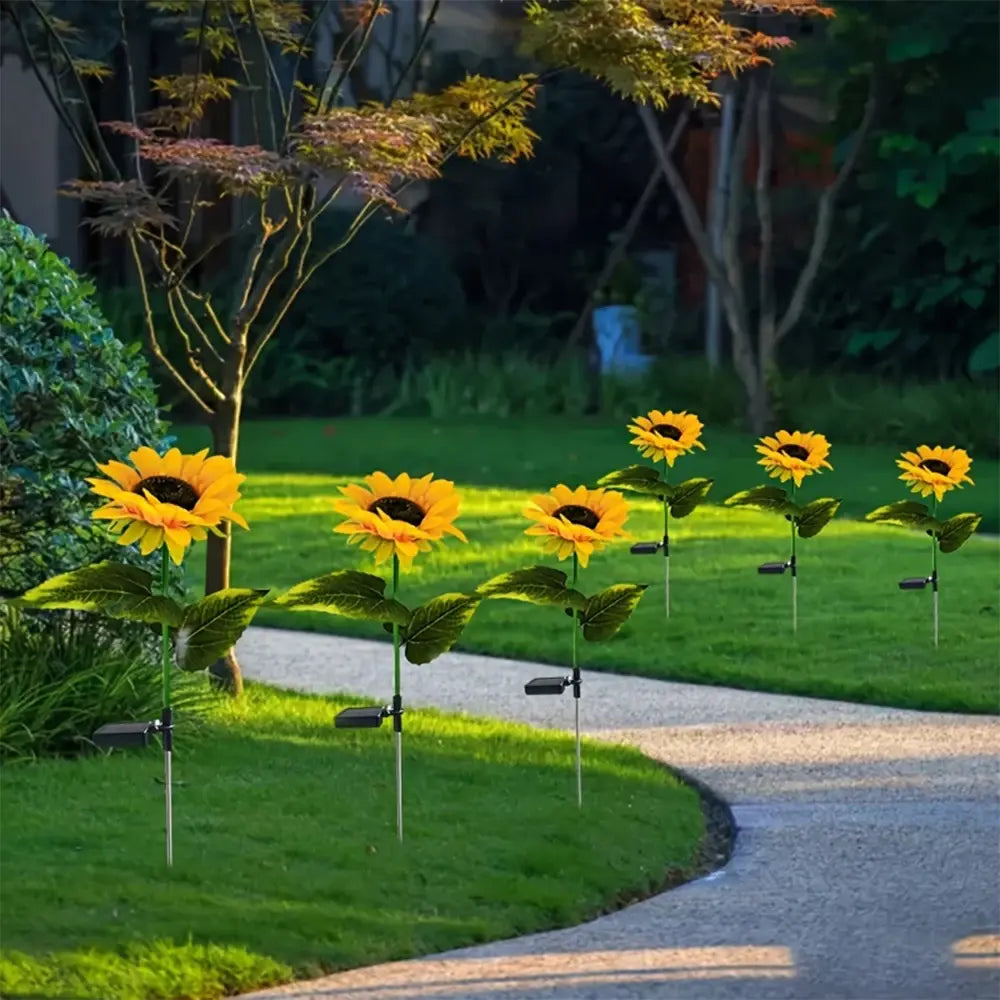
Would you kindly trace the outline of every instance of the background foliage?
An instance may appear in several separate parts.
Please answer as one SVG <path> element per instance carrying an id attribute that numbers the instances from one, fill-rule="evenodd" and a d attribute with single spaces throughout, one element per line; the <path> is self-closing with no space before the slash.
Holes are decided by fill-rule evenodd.
<path id="1" fill-rule="evenodd" d="M 137 552 L 116 545 L 104 526 L 89 519 L 94 506 L 85 477 L 97 474 L 95 463 L 123 457 L 141 444 L 166 447 L 165 425 L 159 418 L 154 387 L 137 345 L 126 347 L 113 333 L 93 301 L 93 285 L 79 277 L 29 230 L 0 217 L 0 355 L 4 359 L 0 385 L 0 592 L 18 594 L 55 574 L 104 558 L 139 560 Z"/>
<path id="2" fill-rule="evenodd" d="M 93 285 L 81 279 L 36 234 L 0 216 L 0 496 L 0 597 L 17 595 L 48 577 L 103 558 L 141 564 L 137 548 L 117 546 L 104 525 L 90 519 L 95 503 L 83 478 L 97 473 L 95 463 L 124 457 L 142 443 L 163 449 L 168 445 L 147 366 L 136 345 L 127 347 L 116 338 L 93 300 Z M 97 724 L 154 710 L 158 699 L 153 635 L 144 626 L 126 622 L 107 622 L 62 612 L 15 612 L 5 608 L 0 628 L 0 756 L 9 758 L 78 751 Z"/>
<path id="3" fill-rule="evenodd" d="M 970 0 L 946 3 L 840 3 L 826 38 L 802 44 L 787 58 L 798 83 L 836 94 L 837 115 L 829 134 L 836 153 L 857 113 L 861 97 L 853 69 L 864 56 L 878 50 L 882 60 L 883 114 L 868 156 L 844 202 L 824 282 L 811 310 L 811 357 L 818 363 L 836 363 L 898 377 L 942 379 L 984 375 L 1000 367 L 997 249 L 1000 244 L 1000 82 L 995 69 L 1000 59 L 1000 7 Z"/>

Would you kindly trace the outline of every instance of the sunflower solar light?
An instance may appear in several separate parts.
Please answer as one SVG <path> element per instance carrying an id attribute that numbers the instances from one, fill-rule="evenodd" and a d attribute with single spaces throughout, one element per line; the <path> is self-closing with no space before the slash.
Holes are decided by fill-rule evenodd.
<path id="1" fill-rule="evenodd" d="M 374 554 L 376 567 L 392 562 L 390 594 L 385 594 L 386 580 L 380 576 L 353 570 L 338 571 L 300 582 L 275 599 L 275 605 L 291 611 L 320 612 L 379 623 L 393 638 L 393 695 L 390 705 L 343 709 L 334 720 L 336 728 L 379 728 L 385 719 L 392 718 L 395 748 L 396 836 L 403 840 L 403 788 L 402 765 L 403 701 L 401 690 L 401 649 L 411 664 L 426 664 L 453 647 L 481 601 L 480 594 L 445 593 L 412 610 L 397 600 L 401 569 L 410 569 L 417 554 L 431 551 L 432 543 L 443 542 L 447 534 L 465 543 L 468 539 L 454 524 L 460 510 L 460 498 L 450 480 L 435 479 L 432 473 L 416 479 L 403 472 L 394 479 L 379 470 L 365 478 L 365 486 L 351 484 L 340 488 L 345 497 L 334 502 L 334 509 L 346 517 L 333 531 L 348 535 L 348 542 Z"/>
<path id="2" fill-rule="evenodd" d="M 582 762 L 580 721 L 581 675 L 578 659 L 578 634 L 590 642 L 608 640 L 619 631 L 634 611 L 647 585 L 628 583 L 615 584 L 588 597 L 577 588 L 579 569 L 587 567 L 590 556 L 615 539 L 627 536 L 623 526 L 628 516 L 628 507 L 620 492 L 579 486 L 575 491 L 560 483 L 548 493 L 532 497 L 523 514 L 534 523 L 524 533 L 542 539 L 543 549 L 562 560 L 572 557 L 572 577 L 569 581 L 565 572 L 549 566 L 534 566 L 505 573 L 492 578 L 476 589 L 479 597 L 517 600 L 544 606 L 561 607 L 572 619 L 571 676 L 535 678 L 525 685 L 526 695 L 561 695 L 567 688 L 572 687 L 575 709 L 575 752 L 577 804 L 582 808 Z"/>
<path id="3" fill-rule="evenodd" d="M 703 425 L 695 414 L 684 411 L 661 411 L 653 409 L 643 416 L 636 416 L 627 429 L 635 435 L 630 443 L 636 446 L 644 457 L 652 459 L 654 465 L 663 459 L 666 471 L 662 477 L 654 466 L 635 465 L 609 473 L 599 479 L 597 485 L 654 497 L 663 503 L 663 535 L 661 541 L 641 542 L 632 545 L 631 552 L 636 555 L 655 554 L 662 550 L 664 558 L 664 610 L 666 618 L 670 618 L 670 557 L 669 528 L 671 515 L 676 519 L 689 516 L 706 498 L 715 480 L 706 478 L 692 478 L 673 485 L 669 484 L 666 469 L 672 469 L 677 458 L 687 454 L 695 448 L 706 449 L 700 439 Z"/>
<path id="4" fill-rule="evenodd" d="M 84 611 L 161 626 L 162 711 L 158 719 L 104 725 L 93 734 L 94 745 L 106 749 L 148 745 L 154 734 L 161 738 L 164 764 L 166 865 L 173 865 L 173 774 L 174 722 L 171 704 L 171 682 L 174 665 L 185 671 L 203 671 L 231 648 L 250 622 L 269 591 L 237 588 L 224 589 L 183 607 L 168 596 L 169 560 L 180 567 L 191 542 L 204 540 L 209 532 L 221 535 L 224 521 L 247 527 L 245 519 L 233 509 L 245 476 L 237 474 L 232 458 L 208 455 L 208 449 L 189 455 L 174 447 L 161 456 L 151 447 L 140 447 L 129 454 L 129 464 L 113 460 L 97 467 L 107 478 L 87 478 L 91 491 L 107 501 L 92 513 L 93 519 L 109 521 L 120 545 L 138 544 L 142 555 L 152 557 L 160 549 L 159 593 L 154 592 L 152 574 L 140 568 L 107 560 L 52 577 L 11 603 L 40 610 L 66 609 Z"/>
<path id="5" fill-rule="evenodd" d="M 920 445 L 915 451 L 903 452 L 895 464 L 903 471 L 898 478 L 908 484 L 911 490 L 925 497 L 934 496 L 932 510 L 926 504 L 911 500 L 899 501 L 882 506 L 867 514 L 865 520 L 899 525 L 924 530 L 931 539 L 931 571 L 929 576 L 908 578 L 899 582 L 900 590 L 924 590 L 929 584 L 932 592 L 932 631 L 935 648 L 939 643 L 939 598 L 940 584 L 936 554 L 954 552 L 964 544 L 978 528 L 983 516 L 972 512 L 959 513 L 943 521 L 938 519 L 938 507 L 947 492 L 974 482 L 969 475 L 972 459 L 962 448 Z"/>
<path id="6" fill-rule="evenodd" d="M 836 514 L 842 500 L 830 497 L 821 497 L 801 505 L 797 501 L 797 492 L 805 477 L 834 467 L 827 461 L 831 446 L 823 435 L 813 432 L 779 430 L 774 436 L 763 436 L 755 447 L 761 457 L 758 461 L 771 476 L 783 482 L 792 481 L 791 496 L 785 488 L 765 485 L 737 493 L 723 501 L 728 506 L 741 506 L 781 514 L 789 521 L 791 533 L 791 553 L 786 561 L 761 564 L 757 573 L 764 575 L 783 575 L 787 569 L 791 571 L 791 595 L 792 631 L 797 633 L 798 615 L 797 579 L 799 566 L 796 549 L 796 538 L 810 538 L 818 535 Z"/>

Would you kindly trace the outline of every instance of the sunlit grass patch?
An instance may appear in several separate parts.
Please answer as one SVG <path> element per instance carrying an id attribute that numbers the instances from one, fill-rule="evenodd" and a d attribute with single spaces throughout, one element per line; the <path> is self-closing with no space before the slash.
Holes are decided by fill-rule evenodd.
<path id="1" fill-rule="evenodd" d="M 193 742 L 181 722 L 176 763 L 175 868 L 167 871 L 162 860 L 162 789 L 152 781 L 160 766 L 156 751 L 12 767 L 5 772 L 0 854 L 2 858 L 0 991 L 5 996 L 69 996 L 97 1000 L 206 1000 L 339 968 L 406 957 L 582 921 L 630 893 L 647 893 L 692 865 L 704 827 L 697 794 L 660 766 L 627 747 L 586 744 L 587 801 L 582 815 L 575 804 L 573 741 L 566 735 L 493 721 L 421 710 L 408 715 L 405 749 L 407 841 L 395 842 L 392 745 L 388 732 L 335 731 L 331 719 L 348 700 L 304 696 L 251 685 L 244 703 L 217 702 Z"/>

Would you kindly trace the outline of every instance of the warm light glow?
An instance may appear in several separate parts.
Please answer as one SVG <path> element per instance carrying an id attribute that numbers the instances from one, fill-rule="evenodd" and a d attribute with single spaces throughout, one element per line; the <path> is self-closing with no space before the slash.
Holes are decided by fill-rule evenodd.
<path id="1" fill-rule="evenodd" d="M 960 968 L 1000 969 L 1000 933 L 986 933 L 969 936 L 956 942 L 952 947 L 955 965 Z"/>
<path id="2" fill-rule="evenodd" d="M 562 991 L 569 987 L 741 978 L 750 979 L 794 978 L 796 972 L 790 949 L 780 946 L 731 946 L 640 949 L 512 955 L 503 957 L 406 961 L 348 971 L 322 980 L 323 992 L 336 990 L 338 996 L 376 1000 L 400 996 L 404 990 L 407 997 L 464 997 L 488 987 L 491 995 L 528 989 Z"/>

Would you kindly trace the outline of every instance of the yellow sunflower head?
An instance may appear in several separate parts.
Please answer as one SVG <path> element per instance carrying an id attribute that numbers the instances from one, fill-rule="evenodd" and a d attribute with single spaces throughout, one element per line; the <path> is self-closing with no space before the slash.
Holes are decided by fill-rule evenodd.
<path id="1" fill-rule="evenodd" d="M 334 502 L 334 509 L 347 516 L 347 520 L 336 526 L 335 531 L 349 535 L 348 543 L 359 543 L 363 549 L 374 552 L 376 563 L 380 564 L 395 554 L 404 568 L 409 568 L 417 552 L 430 551 L 430 541 L 442 541 L 446 533 L 464 541 L 468 539 L 453 523 L 459 513 L 460 499 L 452 481 L 434 478 L 432 473 L 416 480 L 404 472 L 394 480 L 379 470 L 364 478 L 368 488 L 354 484 L 339 488 L 346 498 Z"/>
<path id="2" fill-rule="evenodd" d="M 635 436 L 630 443 L 638 447 L 642 455 L 656 462 L 664 459 L 671 468 L 676 458 L 687 453 L 696 447 L 705 450 L 700 440 L 703 425 L 696 415 L 683 411 L 661 411 L 653 409 L 645 415 L 634 418 L 628 428 Z"/>
<path id="3" fill-rule="evenodd" d="M 764 436 L 755 447 L 762 456 L 758 463 L 765 467 L 770 475 L 782 481 L 793 480 L 796 487 L 800 486 L 805 477 L 824 468 L 833 469 L 832 465 L 826 460 L 831 448 L 824 435 L 813 432 L 779 430 L 774 437 Z"/>
<path id="4" fill-rule="evenodd" d="M 921 445 L 914 451 L 903 452 L 896 464 L 903 471 L 899 478 L 909 484 L 911 489 L 925 498 L 933 493 L 937 501 L 942 500 L 945 493 L 965 483 L 975 484 L 968 474 L 972 461 L 967 452 L 961 448 Z"/>
<path id="5" fill-rule="evenodd" d="M 628 506 L 621 493 L 602 489 L 588 490 L 584 485 L 572 490 L 560 483 L 547 494 L 534 496 L 524 512 L 525 516 L 537 523 L 526 529 L 525 534 L 542 537 L 545 551 L 555 553 L 561 561 L 576 553 L 582 566 L 587 566 L 590 555 L 615 537 L 628 537 L 623 527 L 628 515 Z"/>
<path id="6" fill-rule="evenodd" d="M 91 490 L 110 501 L 92 513 L 93 518 L 111 521 L 111 529 L 120 533 L 119 544 L 126 545 L 138 541 L 143 556 L 165 544 L 173 562 L 179 565 L 190 542 L 204 540 L 208 529 L 219 535 L 221 522 L 230 521 L 247 529 L 246 521 L 232 507 L 240 497 L 239 487 L 246 477 L 236 473 L 232 458 L 208 455 L 208 448 L 189 456 L 172 447 L 163 457 L 150 447 L 143 446 L 128 454 L 131 465 L 113 460 L 97 467 L 109 479 L 87 478 Z"/>

